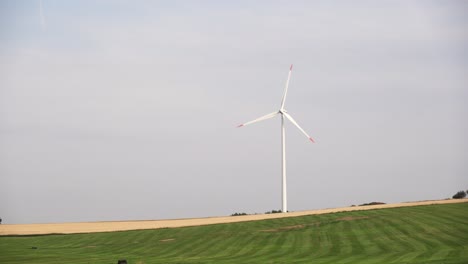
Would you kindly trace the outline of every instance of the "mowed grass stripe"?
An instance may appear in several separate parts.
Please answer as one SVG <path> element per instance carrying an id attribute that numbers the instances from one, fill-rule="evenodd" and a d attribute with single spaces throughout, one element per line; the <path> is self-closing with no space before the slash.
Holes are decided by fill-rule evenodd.
<path id="1" fill-rule="evenodd" d="M 430 260 L 435 258 L 436 253 L 448 244 L 448 248 L 452 248 L 453 244 L 446 241 L 444 237 L 446 236 L 445 232 L 434 232 L 442 228 L 447 227 L 458 232 L 462 229 L 462 224 L 455 229 L 449 225 L 453 224 L 442 220 L 444 217 L 442 212 L 435 211 L 430 213 L 426 212 L 424 214 L 414 211 L 408 215 L 407 210 L 403 210 L 399 221 L 395 219 L 391 221 L 393 226 L 398 226 L 401 230 L 405 230 L 405 238 L 409 238 L 411 233 L 412 240 L 414 239 L 411 245 L 415 247 L 413 250 L 403 255 L 396 259 L 395 263 L 399 263 L 402 261 L 414 260 L 416 264 L 418 259 L 425 259 Z M 460 242 L 466 244 L 466 233 L 460 240 Z M 420 228 L 425 225 L 427 229 Z M 429 217 L 433 220 L 428 221 Z M 439 261 L 444 259 L 442 257 Z"/>
<path id="2" fill-rule="evenodd" d="M 356 224 L 358 225 L 356 229 L 360 232 L 359 234 L 364 242 L 366 242 L 365 247 L 369 249 L 368 251 L 370 255 L 380 255 L 388 254 L 391 249 L 388 244 L 384 243 L 380 237 L 380 236 L 376 235 L 377 232 L 380 232 L 381 227 L 382 229 L 381 222 L 373 215 L 368 215 L 367 218 L 357 221 Z M 372 216 L 372 220 L 368 221 Z M 359 216 L 362 217 L 364 216 Z"/>
<path id="3" fill-rule="evenodd" d="M 400 248 L 399 257 L 395 261 L 395 263 L 399 263 L 404 260 L 405 261 L 413 261 L 417 259 L 428 259 L 427 253 L 433 252 L 434 248 L 433 242 L 426 238 L 430 237 L 426 234 L 423 238 L 419 236 L 419 230 L 417 225 L 413 225 L 409 226 L 405 221 L 405 213 L 399 218 L 386 218 L 387 225 L 391 227 L 395 230 L 397 235 L 401 241 L 405 241 L 407 248 Z"/>
<path id="4" fill-rule="evenodd" d="M 213 248 L 216 250 L 212 253 L 216 256 L 220 258 L 224 261 L 233 261 L 236 259 L 242 258 L 245 255 L 251 255 L 251 253 L 246 253 L 252 250 L 259 238 L 253 235 L 251 231 L 246 228 L 249 227 L 243 224 L 245 223 L 241 223 L 232 225 L 236 229 L 229 229 L 229 232 L 220 235 L 224 235 L 224 239 L 222 236 L 221 240 L 226 242 L 218 248 Z"/>
<path id="5" fill-rule="evenodd" d="M 116 263 L 118 259 L 126 259 L 131 263 L 212 263 L 388 263 L 468 263 L 468 221 L 465 215 L 468 210 L 468 203 L 452 204 L 360 211 L 267 220 L 206 226 L 165 229 L 70 235 L 54 235 L 15 237 L 0 237 L 0 263 L 79 263 Z"/>
<path id="6" fill-rule="evenodd" d="M 416 220 L 414 219 L 407 219 L 410 225 L 420 227 L 419 237 L 427 237 L 428 242 L 426 242 L 429 246 L 433 245 L 433 249 L 426 252 L 427 256 L 431 259 L 443 259 L 444 254 L 439 253 L 457 247 L 462 246 L 459 236 L 455 235 L 455 233 L 460 233 L 459 231 L 455 232 L 452 232 L 451 228 L 450 228 L 443 224 L 436 226 L 431 225 L 431 220 L 422 216 Z M 433 219 L 432 221 L 437 221 L 441 219 Z"/>
<path id="7" fill-rule="evenodd" d="M 357 220 L 345 220 L 345 224 L 349 237 L 352 247 L 352 254 L 347 259 L 345 263 L 349 263 L 358 262 L 361 260 L 367 259 L 368 256 L 373 255 L 370 253 L 374 250 L 375 246 L 369 243 L 368 243 L 366 235 L 362 235 L 361 228 L 356 228 L 360 224 L 356 223 L 363 220 L 355 219 Z M 353 223 L 350 221 L 357 221 Z"/>
<path id="8" fill-rule="evenodd" d="M 438 236 L 446 236 L 453 240 L 454 245 L 457 244 L 460 246 L 464 246 L 462 242 L 464 238 L 468 232 L 468 225 L 461 223 L 459 223 L 461 230 L 455 230 L 449 226 L 454 224 L 450 222 L 450 218 L 454 218 L 458 219 L 465 218 L 465 215 L 458 214 L 454 214 L 450 211 L 448 212 L 444 211 L 437 214 L 432 214 L 428 216 L 423 215 L 420 219 L 420 224 L 426 226 L 429 231 L 434 232 L 431 228 L 438 228 L 438 232 L 439 232 Z M 443 224 L 436 226 L 431 225 L 434 221 L 438 221 Z M 439 217 L 439 215 L 443 214 L 443 217 Z M 448 214 L 450 217 L 446 218 Z"/>
<path id="9" fill-rule="evenodd" d="M 446 258 L 451 250 L 455 248 L 463 249 L 463 247 L 467 244 L 462 242 L 468 233 L 468 225 L 460 224 L 460 229 L 454 230 L 451 226 L 450 219 L 446 216 L 451 216 L 455 219 L 460 219 L 463 215 L 456 213 L 452 213 L 456 211 L 448 211 L 443 208 L 439 208 L 439 212 L 435 212 L 428 216 L 421 213 L 419 214 L 415 214 L 414 218 L 409 217 L 405 220 L 411 225 L 417 224 L 417 227 L 420 228 L 419 236 L 426 236 L 428 240 L 432 241 L 434 249 L 428 252 L 429 259 L 439 260 Z M 431 224 L 436 221 L 442 224 L 434 225 Z"/>

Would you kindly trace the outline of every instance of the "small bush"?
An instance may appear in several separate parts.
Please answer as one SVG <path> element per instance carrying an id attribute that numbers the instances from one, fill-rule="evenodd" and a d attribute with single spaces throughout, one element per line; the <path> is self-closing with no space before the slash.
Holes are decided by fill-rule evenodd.
<path id="1" fill-rule="evenodd" d="M 369 203 L 365 203 L 358 206 L 362 206 L 377 205 L 381 205 L 386 203 L 380 202 L 373 202 Z"/>
<path id="2" fill-rule="evenodd" d="M 464 191 L 459 191 L 451 198 L 456 199 L 461 199 L 466 197 L 467 193 Z"/>
<path id="3" fill-rule="evenodd" d="M 240 216 L 247 215 L 247 213 L 237 213 L 237 212 L 233 214 L 230 215 L 233 216 Z"/>
<path id="4" fill-rule="evenodd" d="M 264 213 L 266 214 L 271 214 L 278 213 L 282 213 L 282 211 L 280 210 L 274 210 L 270 211 Z"/>

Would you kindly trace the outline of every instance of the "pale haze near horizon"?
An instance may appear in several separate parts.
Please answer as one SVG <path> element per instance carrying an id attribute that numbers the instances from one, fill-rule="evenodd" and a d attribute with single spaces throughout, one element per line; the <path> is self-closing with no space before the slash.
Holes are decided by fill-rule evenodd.
<path id="1" fill-rule="evenodd" d="M 468 189 L 468 87 L 468 33 L 467 3 L 462 1 L 354 1 L 242 1 L 233 3 L 209 1 L 36 1 L 1 1 L 0 6 L 0 216 L 4 223 L 31 223 L 182 218 L 230 215 L 235 212 L 260 213 L 281 208 L 281 178 L 280 117 L 242 128 L 236 125 L 279 109 L 290 63 L 294 65 L 286 105 L 289 112 L 316 141 L 313 145 L 289 122 L 286 126 L 288 185 L 288 209 L 294 211 L 346 206 L 376 201 L 385 203 L 448 198 L 459 190 Z"/>

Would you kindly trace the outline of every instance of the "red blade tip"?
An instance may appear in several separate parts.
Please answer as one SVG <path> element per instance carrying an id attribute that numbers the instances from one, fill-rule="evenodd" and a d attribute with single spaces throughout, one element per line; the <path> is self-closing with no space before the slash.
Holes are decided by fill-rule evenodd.
<path id="1" fill-rule="evenodd" d="M 245 125 L 241 124 L 236 127 L 240 128 L 238 127 L 243 127 Z"/>
<path id="2" fill-rule="evenodd" d="M 309 138 L 310 141 L 314 143 L 316 142 L 311 138 Z"/>
<path id="3" fill-rule="evenodd" d="M 291 64 L 290 68 L 290 72 L 292 70 L 293 66 L 293 64 Z"/>

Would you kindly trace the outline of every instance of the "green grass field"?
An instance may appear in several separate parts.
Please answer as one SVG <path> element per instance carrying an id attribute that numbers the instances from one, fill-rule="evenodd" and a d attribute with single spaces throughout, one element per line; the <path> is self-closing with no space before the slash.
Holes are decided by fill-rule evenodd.
<path id="1" fill-rule="evenodd" d="M 168 229 L 68 235 L 12 236 L 0 237 L 0 263 L 111 263 L 116 264 L 118 259 L 126 259 L 129 264 L 147 263 L 445 263 L 468 263 L 468 203 L 435 205 L 328 214 L 238 223 Z"/>

